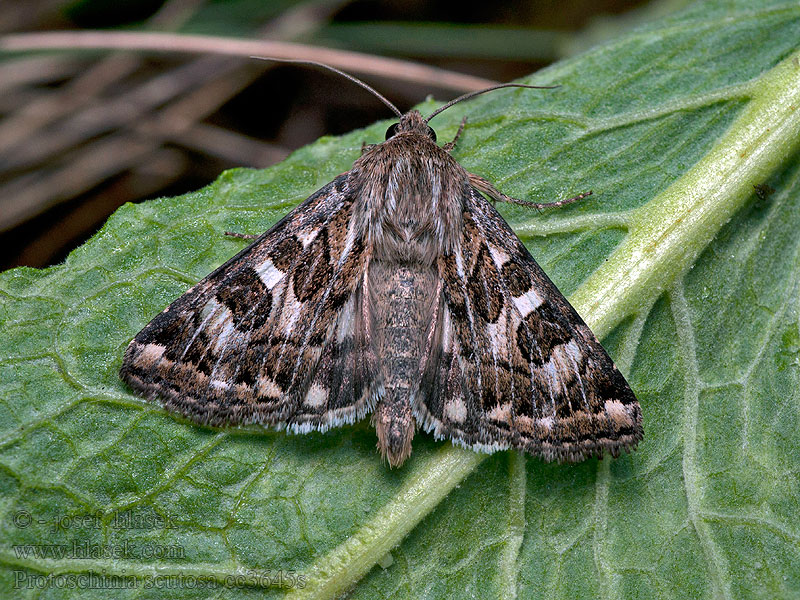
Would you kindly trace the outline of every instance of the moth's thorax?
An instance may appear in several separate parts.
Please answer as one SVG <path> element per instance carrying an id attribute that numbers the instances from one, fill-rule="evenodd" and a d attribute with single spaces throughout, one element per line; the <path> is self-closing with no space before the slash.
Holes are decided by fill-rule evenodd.
<path id="1" fill-rule="evenodd" d="M 467 172 L 420 128 L 413 112 L 401 119 L 396 135 L 383 143 L 369 148 L 355 163 L 353 173 L 357 181 L 353 183 L 361 190 L 359 211 L 375 256 L 408 262 L 431 264 L 439 253 L 449 253 L 455 244 L 461 228 L 463 200 L 468 184 Z"/>

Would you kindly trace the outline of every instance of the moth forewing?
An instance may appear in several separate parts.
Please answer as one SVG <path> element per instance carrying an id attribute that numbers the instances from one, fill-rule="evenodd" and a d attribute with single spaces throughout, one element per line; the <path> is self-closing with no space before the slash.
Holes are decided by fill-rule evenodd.
<path id="1" fill-rule="evenodd" d="M 135 336 L 125 354 L 120 376 L 135 390 L 201 424 L 218 426 L 256 424 L 306 432 L 352 423 L 371 412 L 381 454 L 393 468 L 408 459 L 417 426 L 472 449 L 487 452 L 513 447 L 549 460 L 572 461 L 633 448 L 642 437 L 641 411 L 633 392 L 598 341 L 482 193 L 494 200 L 524 202 L 506 197 L 485 180 L 464 170 L 448 153 L 453 143 L 437 147 L 434 133 L 420 113 L 411 110 L 388 131 L 386 142 L 366 147 L 351 169 L 314 194 L 259 239 L 184 294 Z"/>

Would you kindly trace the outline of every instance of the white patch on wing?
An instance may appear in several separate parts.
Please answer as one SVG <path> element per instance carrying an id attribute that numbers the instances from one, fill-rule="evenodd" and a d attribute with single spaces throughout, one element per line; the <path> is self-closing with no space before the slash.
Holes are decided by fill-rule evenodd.
<path id="1" fill-rule="evenodd" d="M 561 389 L 565 395 L 569 395 L 566 383 L 566 374 L 574 370 L 567 354 L 565 345 L 554 346 L 551 352 L 548 362 L 543 365 L 550 381 L 551 390 Z"/>
<path id="2" fill-rule="evenodd" d="M 454 253 L 454 257 L 457 269 L 457 273 L 460 279 L 465 280 L 463 257 L 461 251 L 461 249 L 457 247 Z"/>
<path id="3" fill-rule="evenodd" d="M 560 380 L 560 369 L 557 363 L 557 358 L 555 355 L 558 350 L 558 347 L 554 348 L 549 361 L 543 365 L 543 367 L 547 375 L 549 382 L 549 386 L 552 390 L 557 388 Z"/>
<path id="4" fill-rule="evenodd" d="M 352 218 L 348 225 L 347 235 L 346 238 L 345 245 L 339 258 L 337 263 L 340 268 L 343 265 L 349 256 L 354 244 L 356 237 L 357 231 L 356 227 L 352 223 Z"/>
<path id="5" fill-rule="evenodd" d="M 290 285 L 289 288 L 292 293 L 287 293 L 281 312 L 276 316 L 279 320 L 278 324 L 277 331 L 290 338 L 295 332 L 294 326 L 303 311 L 308 308 L 304 303 L 297 300 Z"/>
<path id="6" fill-rule="evenodd" d="M 505 403 L 505 404 L 493 407 L 488 413 L 487 415 L 489 419 L 499 422 L 503 422 L 511 425 L 511 403 Z"/>
<path id="7" fill-rule="evenodd" d="M 541 427 L 548 431 L 552 430 L 554 419 L 551 415 L 547 417 L 543 418 L 537 420 L 537 424 Z"/>
<path id="8" fill-rule="evenodd" d="M 580 373 L 579 362 L 583 355 L 575 339 L 571 339 L 567 344 L 563 346 L 563 352 L 571 361 L 573 371 L 578 381 L 585 409 L 589 411 L 589 402 L 586 396 L 585 389 Z"/>
<path id="9" fill-rule="evenodd" d="M 301 230 L 296 233 L 296 238 L 302 243 L 304 250 L 315 239 L 319 231 L 318 229 L 310 229 L 308 230 Z"/>
<path id="10" fill-rule="evenodd" d="M 458 397 L 446 402 L 444 409 L 444 414 L 447 419 L 453 422 L 462 423 L 466 420 L 467 412 L 466 406 L 462 398 Z"/>
<path id="11" fill-rule="evenodd" d="M 508 333 L 509 329 L 508 324 L 508 311 L 501 311 L 500 315 L 495 323 L 490 323 L 486 325 L 486 329 L 490 342 L 490 347 L 493 354 L 500 356 L 507 356 L 509 346 Z"/>
<path id="12" fill-rule="evenodd" d="M 354 305 L 355 299 L 354 295 L 351 296 L 341 310 L 341 313 L 338 320 L 336 332 L 336 339 L 338 343 L 342 343 L 346 338 L 354 336 L 355 318 L 355 309 Z"/>
<path id="13" fill-rule="evenodd" d="M 215 340 L 214 341 L 214 351 L 221 354 L 229 343 L 229 338 L 237 336 L 238 333 L 233 323 L 232 318 L 228 318 L 224 323 Z"/>
<path id="14" fill-rule="evenodd" d="M 564 346 L 564 350 L 567 355 L 575 364 L 577 370 L 577 365 L 581 360 L 583 356 L 582 352 L 576 341 L 577 340 L 572 339 Z"/>
<path id="15" fill-rule="evenodd" d="M 500 326 L 500 323 L 488 323 L 486 326 L 486 332 L 490 341 L 489 348 L 485 348 L 486 351 L 491 350 L 493 352 L 500 344 L 505 333 L 505 328 Z"/>
<path id="16" fill-rule="evenodd" d="M 634 421 L 631 416 L 627 407 L 617 400 L 607 400 L 604 404 L 605 411 L 608 417 L 614 421 L 615 425 L 619 427 L 633 424 Z"/>
<path id="17" fill-rule="evenodd" d="M 216 379 L 212 379 L 210 382 L 210 386 L 214 389 L 218 391 L 227 391 L 231 387 L 229 383 L 222 380 Z"/>
<path id="18" fill-rule="evenodd" d="M 543 302 L 543 298 L 538 294 L 534 287 L 532 287 L 521 296 L 512 298 L 522 317 L 524 318 L 533 311 L 537 309 Z"/>
<path id="19" fill-rule="evenodd" d="M 203 327 L 208 319 L 214 316 L 214 313 L 220 308 L 225 308 L 216 301 L 215 299 L 211 298 L 203 307 L 200 312 L 200 316 L 203 321 L 200 326 L 199 329 Z"/>
<path id="20" fill-rule="evenodd" d="M 263 263 L 259 264 L 255 268 L 262 282 L 263 282 L 267 289 L 272 290 L 275 285 L 286 275 L 276 267 L 270 259 L 266 259 Z"/>
<path id="21" fill-rule="evenodd" d="M 306 395 L 304 402 L 305 405 L 316 408 L 322 406 L 327 402 L 328 396 L 328 389 L 316 383 L 313 383 L 310 387 Z"/>
<path id="22" fill-rule="evenodd" d="M 510 258 L 508 254 L 501 249 L 497 247 L 490 243 L 487 243 L 489 250 L 494 262 L 498 269 L 502 269 L 503 265 L 508 262 Z"/>
<path id="23" fill-rule="evenodd" d="M 452 328 L 450 312 L 445 304 L 442 315 L 442 323 L 441 346 L 445 351 L 449 351 L 451 347 L 453 333 Z"/>
<path id="24" fill-rule="evenodd" d="M 270 378 L 259 376 L 257 381 L 257 385 L 260 392 L 267 397 L 277 399 L 282 396 L 282 391 L 275 381 Z"/>
<path id="25" fill-rule="evenodd" d="M 165 351 L 165 347 L 158 344 L 148 343 L 141 348 L 138 361 L 145 361 L 154 363 L 161 359 Z"/>

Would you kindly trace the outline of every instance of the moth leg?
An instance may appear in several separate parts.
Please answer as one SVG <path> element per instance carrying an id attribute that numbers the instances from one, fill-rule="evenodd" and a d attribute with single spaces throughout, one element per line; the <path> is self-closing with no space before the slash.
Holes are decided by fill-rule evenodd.
<path id="1" fill-rule="evenodd" d="M 449 152 L 454 148 L 456 143 L 463 131 L 468 117 L 464 116 L 462 120 L 456 133 L 452 141 L 448 142 L 443 145 L 443 149 L 448 152 Z"/>
<path id="2" fill-rule="evenodd" d="M 223 233 L 227 236 L 244 239 L 255 239 L 260 236 L 257 234 L 245 234 L 236 232 L 226 231 Z"/>
<path id="3" fill-rule="evenodd" d="M 497 190 L 488 180 L 468 172 L 469 183 L 474 188 L 490 197 L 493 201 L 506 202 L 536 209 L 551 208 L 559 207 L 582 199 L 592 194 L 592 190 L 580 194 L 574 197 L 547 203 L 540 203 L 527 201 L 514 198 L 506 195 Z"/>

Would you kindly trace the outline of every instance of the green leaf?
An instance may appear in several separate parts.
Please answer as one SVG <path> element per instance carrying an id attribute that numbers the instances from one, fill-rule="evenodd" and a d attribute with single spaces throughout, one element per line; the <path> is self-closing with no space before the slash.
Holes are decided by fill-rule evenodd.
<path id="1" fill-rule="evenodd" d="M 791 598 L 800 595 L 800 421 L 799 240 L 800 214 L 800 8 L 795 2 L 704 2 L 529 78 L 531 83 L 562 85 L 553 91 L 502 90 L 459 105 L 433 120 L 442 141 L 453 135 L 462 114 L 470 121 L 454 155 L 470 170 L 488 178 L 506 193 L 529 199 L 553 199 L 592 189 L 595 195 L 577 205 L 537 214 L 510 206 L 502 209 L 539 261 L 600 336 L 636 390 L 644 412 L 645 439 L 636 453 L 616 459 L 555 466 L 508 451 L 487 457 L 417 436 L 412 458 L 398 471 L 381 465 L 369 423 L 308 435 L 210 430 L 187 424 L 131 394 L 116 376 L 128 340 L 170 301 L 243 246 L 222 231 L 261 232 L 307 195 L 350 166 L 363 142 L 381 141 L 386 122 L 340 138 L 323 138 L 270 170 L 232 170 L 198 193 L 121 208 L 95 237 L 59 266 L 47 270 L 17 269 L 0 275 L 0 563 L 0 588 L 22 596 L 85 597 L 99 581 L 118 583 L 117 597 L 300 596 L 329 599 L 350 589 L 354 597 Z M 757 197 L 754 184 L 768 184 L 776 192 Z"/>

